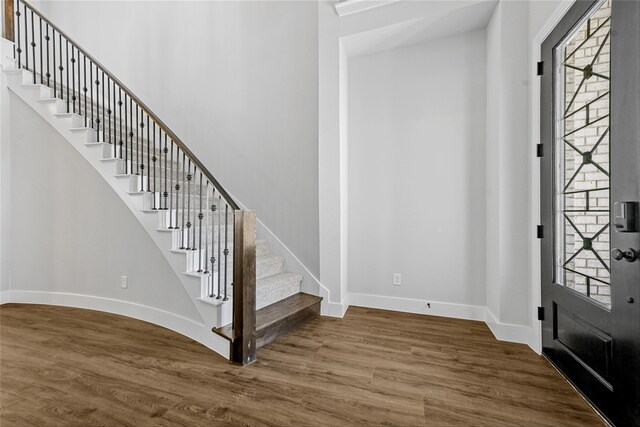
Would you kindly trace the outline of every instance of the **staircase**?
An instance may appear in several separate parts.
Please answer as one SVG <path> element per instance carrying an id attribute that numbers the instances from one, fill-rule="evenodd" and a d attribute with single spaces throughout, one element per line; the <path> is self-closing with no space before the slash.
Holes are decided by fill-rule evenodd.
<path id="1" fill-rule="evenodd" d="M 302 275 L 285 271 L 284 258 L 273 253 L 265 240 L 256 240 L 255 213 L 242 209 L 183 142 L 110 72 L 29 4 L 19 0 L 5 2 L 5 37 L 15 42 L 14 58 L 3 61 L 8 87 L 56 129 L 90 163 L 121 198 L 147 231 L 179 278 L 182 286 L 192 299 L 205 327 L 211 336 L 201 340 L 206 346 L 214 336 L 229 342 L 229 359 L 245 365 L 255 360 L 257 349 L 319 314 L 321 298 L 301 292 Z"/>

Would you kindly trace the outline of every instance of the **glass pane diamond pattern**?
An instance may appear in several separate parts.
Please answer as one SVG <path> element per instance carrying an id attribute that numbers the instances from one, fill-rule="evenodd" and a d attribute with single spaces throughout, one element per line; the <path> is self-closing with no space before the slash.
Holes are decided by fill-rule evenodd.
<path id="1" fill-rule="evenodd" d="M 605 0 L 598 4 L 554 51 L 554 69 L 558 83 L 555 89 L 555 151 L 554 155 L 555 183 L 555 282 L 596 300 L 610 309 L 610 261 L 609 256 L 610 242 L 610 135 L 609 131 L 610 97 L 610 0 Z"/>

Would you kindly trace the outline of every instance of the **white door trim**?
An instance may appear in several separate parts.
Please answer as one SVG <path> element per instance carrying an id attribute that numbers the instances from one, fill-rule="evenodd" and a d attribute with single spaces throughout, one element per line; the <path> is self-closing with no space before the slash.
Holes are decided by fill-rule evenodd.
<path id="1" fill-rule="evenodd" d="M 531 160 L 531 180 L 530 184 L 531 202 L 531 221 L 530 228 L 532 237 L 536 235 L 536 228 L 540 221 L 540 167 L 539 160 L 536 156 L 534 148 L 540 141 L 540 79 L 536 74 L 535 64 L 541 59 L 541 46 L 543 42 L 572 6 L 576 0 L 566 0 L 561 2 L 553 13 L 533 39 L 531 49 L 531 108 L 530 134 L 532 143 L 530 152 Z M 541 323 L 537 318 L 537 307 L 541 306 L 541 276 L 540 271 L 541 267 L 540 240 L 534 238 L 531 242 L 532 265 L 531 284 L 532 318 L 533 332 L 530 345 L 540 355 L 542 351 L 541 328 Z M 550 72 L 548 63 L 545 71 Z"/>

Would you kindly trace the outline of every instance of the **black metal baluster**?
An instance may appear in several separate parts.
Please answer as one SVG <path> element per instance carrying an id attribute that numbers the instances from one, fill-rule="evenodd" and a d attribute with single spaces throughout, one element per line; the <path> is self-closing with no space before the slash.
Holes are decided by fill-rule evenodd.
<path id="1" fill-rule="evenodd" d="M 208 268 L 209 264 L 209 208 L 208 210 L 209 202 L 209 182 L 207 179 L 205 187 L 205 204 L 206 208 L 205 231 L 205 258 L 204 256 L 205 263 L 204 270 L 203 274 L 209 274 L 210 272 Z M 210 290 L 209 295 L 212 296 Z"/>
<path id="2" fill-rule="evenodd" d="M 182 207 L 181 236 L 181 245 L 180 249 L 185 249 L 184 240 L 185 218 L 185 208 L 186 202 L 185 195 L 186 191 L 183 191 L 183 203 Z M 185 167 L 185 155 L 183 151 L 182 165 L 182 169 L 183 173 L 182 178 L 182 182 L 184 183 L 186 178 L 185 175 L 186 168 Z"/>
<path id="3" fill-rule="evenodd" d="M 117 131 L 118 127 L 117 124 L 117 120 L 122 118 L 116 113 L 116 81 L 111 81 L 112 88 L 113 102 L 113 108 L 112 112 L 113 122 L 113 143 L 118 145 L 119 149 L 119 154 L 116 155 L 116 157 L 122 158 L 122 148 L 121 137 L 119 140 L 117 136 Z"/>
<path id="4" fill-rule="evenodd" d="M 214 289 L 215 283 L 215 264 L 216 260 L 215 253 L 215 213 L 216 209 L 215 198 L 215 189 L 212 185 L 212 201 L 210 209 L 211 211 L 211 256 L 209 260 L 211 265 L 211 271 L 210 269 L 211 277 L 210 281 L 211 283 L 211 290 L 210 297 L 214 297 L 215 293 Z M 217 298 L 220 298 L 219 293 Z"/>
<path id="5" fill-rule="evenodd" d="M 108 135 L 108 142 L 113 145 L 113 150 L 114 158 L 117 158 L 117 144 L 115 144 L 112 138 L 111 131 L 111 117 L 112 119 L 111 100 L 110 79 L 107 75 L 107 80 L 106 84 L 107 88 L 107 113 Z"/>
<path id="6" fill-rule="evenodd" d="M 140 191 L 144 191 L 144 171 L 145 167 L 144 160 L 144 111 L 140 111 L 140 118 L 138 118 L 138 106 L 136 106 L 136 121 L 140 120 L 139 124 L 140 128 L 137 137 L 137 143 L 140 142 L 140 146 L 139 148 L 137 144 L 138 151 L 137 155 L 140 163 L 140 173 L 139 171 L 141 186 Z M 140 141 L 140 137 L 142 140 Z"/>
<path id="7" fill-rule="evenodd" d="M 53 78 L 54 94 L 54 98 L 57 98 L 57 82 L 56 73 L 56 52 L 55 48 L 56 42 L 55 33 L 55 29 L 52 28 L 52 37 L 53 43 L 52 48 L 53 68 L 52 67 L 53 73 Z"/>
<path id="8" fill-rule="evenodd" d="M 96 116 L 96 121 L 95 119 L 96 126 L 97 142 L 100 142 L 100 125 L 101 121 L 100 116 L 100 92 L 99 69 L 96 64 L 96 78 L 95 82 L 96 88 L 96 100 L 95 104 Z M 104 97 L 103 100 L 104 103 Z M 104 138 L 103 141 L 104 143 Z"/>
<path id="9" fill-rule="evenodd" d="M 192 223 L 193 227 L 192 232 L 193 233 L 192 238 L 192 250 L 196 251 L 196 199 L 195 201 L 196 195 L 196 184 L 194 180 L 193 207 L 193 219 Z M 195 179 L 196 173 L 196 167 L 194 162 L 193 171 L 193 176 Z"/>
<path id="10" fill-rule="evenodd" d="M 75 100 L 76 100 L 75 87 L 75 61 L 76 63 L 75 55 L 74 51 L 75 51 L 73 44 L 71 47 L 72 53 L 71 61 L 72 71 L 72 99 L 71 97 L 73 104 L 73 113 L 76 113 Z"/>
<path id="11" fill-rule="evenodd" d="M 82 88 L 83 86 L 81 73 L 82 69 L 82 65 L 80 59 L 84 55 L 80 50 L 80 49 L 76 47 L 77 59 L 76 57 L 77 67 L 77 82 L 78 80 L 77 89 L 78 111 L 78 115 L 82 115 L 82 94 L 83 96 Z"/>
<path id="12" fill-rule="evenodd" d="M 129 150 L 129 135 L 128 137 L 129 131 L 129 122 L 128 120 L 129 114 L 127 114 L 128 109 L 127 106 L 127 93 L 125 92 L 124 96 L 124 100 L 125 114 L 124 112 L 125 126 L 125 168 L 124 173 L 129 175 L 129 168 L 130 158 L 128 148 Z"/>
<path id="13" fill-rule="evenodd" d="M 150 132 L 150 125 L 149 127 L 150 119 L 148 113 L 147 115 L 147 192 L 151 191 L 150 187 L 151 175 L 151 163 L 150 159 L 151 153 L 151 148 L 150 143 L 151 145 Z M 154 207 L 155 205 L 155 193 L 154 195 Z"/>
<path id="14" fill-rule="evenodd" d="M 202 172 L 199 173 L 200 178 L 199 183 L 200 187 L 199 188 L 199 209 L 198 218 L 199 222 L 198 231 L 199 235 L 198 246 L 198 272 L 203 272 L 202 265 L 202 221 L 204 216 L 202 212 Z M 206 254 L 205 257 L 206 260 Z"/>
<path id="15" fill-rule="evenodd" d="M 105 79 L 105 74 L 103 69 L 102 72 L 101 84 L 102 92 L 102 104 L 98 103 L 99 107 L 101 107 L 102 111 L 102 121 L 101 119 L 102 127 L 102 132 L 103 142 L 107 142 L 106 134 L 105 113 L 105 87 L 104 83 Z M 96 77 L 99 78 L 98 74 Z"/>
<path id="16" fill-rule="evenodd" d="M 50 40 L 49 33 L 49 25 L 50 24 L 46 23 L 46 32 L 45 39 L 47 43 L 46 65 L 47 67 L 46 78 L 47 76 L 47 86 L 50 87 L 50 75 L 51 77 L 50 70 L 50 61 L 49 44 Z"/>
<path id="17" fill-rule="evenodd" d="M 179 166 L 179 157 L 180 151 L 179 147 L 176 147 L 176 178 L 175 182 L 176 182 L 175 188 L 176 192 L 175 196 L 176 202 L 175 220 L 175 224 L 174 229 L 180 229 L 179 222 L 179 197 L 180 193 L 179 192 L 180 188 L 179 181 L 180 183 L 179 176 L 180 171 Z M 181 249 L 184 249 L 184 244 L 181 238 Z M 173 150 L 173 146 L 174 142 L 172 140 L 172 152 Z M 179 235 L 182 236 L 182 230 Z"/>
<path id="18" fill-rule="evenodd" d="M 27 8 L 26 4 L 23 3 L 24 15 L 23 13 L 24 19 L 24 32 L 25 54 L 25 67 L 28 71 L 29 69 L 29 65 L 28 44 L 28 35 Z"/>
<path id="19" fill-rule="evenodd" d="M 91 122 L 91 128 L 95 127 L 94 126 L 94 113 L 93 86 L 94 88 L 93 79 L 93 64 L 91 60 L 89 62 L 90 69 L 89 67 L 90 74 L 89 76 L 90 98 Z"/>
<path id="20" fill-rule="evenodd" d="M 187 237 L 187 245 L 186 249 L 191 250 L 192 248 L 190 242 L 190 232 L 192 224 L 190 220 L 191 218 L 190 214 L 191 198 L 191 182 L 192 178 L 191 169 L 191 158 L 188 161 L 188 166 L 186 178 L 187 180 L 187 221 L 186 225 L 187 229 L 186 231 Z"/>
<path id="21" fill-rule="evenodd" d="M 60 72 L 60 100 L 64 100 L 63 86 L 64 78 L 64 69 L 62 57 L 63 53 L 62 35 L 59 32 L 59 64 L 58 69 Z"/>
<path id="22" fill-rule="evenodd" d="M 20 3 L 18 0 L 15 14 L 17 18 L 16 17 L 17 31 L 17 50 L 16 48 L 18 63 L 18 69 L 22 68 L 22 61 L 21 56 L 22 50 L 21 46 L 20 27 L 20 18 L 21 14 L 20 9 Z"/>
<path id="23" fill-rule="evenodd" d="M 133 131 L 134 127 L 133 122 L 133 105 L 131 97 L 129 97 L 129 139 L 130 137 L 129 146 L 129 168 L 130 172 L 129 173 L 133 174 L 133 163 L 134 159 L 133 152 L 133 138 L 134 134 Z"/>
<path id="24" fill-rule="evenodd" d="M 169 186 L 172 190 L 171 195 L 170 202 L 169 219 L 170 229 L 174 228 L 173 225 L 174 200 L 173 193 L 173 187 L 172 189 L 173 181 L 173 148 L 174 144 L 172 140 L 171 145 L 171 154 L 170 152 L 171 164 L 169 182 Z M 165 148 L 166 150 L 167 136 L 165 133 Z M 166 169 L 167 165 L 166 164 L 166 156 L 165 159 L 165 176 L 166 174 Z M 167 193 L 166 183 L 165 185 L 165 193 Z M 177 216 L 177 211 L 176 214 Z"/>
<path id="25" fill-rule="evenodd" d="M 227 286 L 228 276 L 227 278 L 228 262 L 228 256 L 229 252 L 228 245 L 228 233 L 227 229 L 228 223 L 228 205 L 225 201 L 225 228 L 224 226 L 225 234 L 225 248 L 223 252 L 224 256 L 224 295 L 223 302 L 228 300 Z"/>
<path id="26" fill-rule="evenodd" d="M 118 88 L 118 106 L 119 114 L 118 112 L 119 120 L 119 141 L 120 151 L 119 156 L 122 160 L 123 156 L 123 148 L 124 142 L 123 142 L 122 113 L 122 104 L 123 106 L 122 97 L 122 92 L 121 88 Z M 125 160 L 126 158 L 126 144 L 124 148 L 125 154 Z M 126 111 L 125 113 L 125 121 L 126 119 Z M 125 136 L 125 142 L 126 140 L 126 134 Z M 114 97 L 115 100 L 115 94 Z"/>
<path id="27" fill-rule="evenodd" d="M 218 294 L 216 299 L 222 299 L 221 292 L 221 284 L 222 270 L 220 265 L 221 255 L 221 229 L 222 231 L 221 222 L 221 214 L 219 211 L 218 216 L 218 234 L 217 232 L 218 240 L 218 258 L 217 256 L 218 264 Z M 219 194 L 218 199 L 218 206 L 222 205 L 221 204 L 221 197 Z M 215 206 L 213 210 L 215 211 Z"/>
<path id="28" fill-rule="evenodd" d="M 139 156 L 140 158 L 139 141 L 139 131 L 136 131 L 136 175 L 140 175 L 139 170 L 140 163 Z M 136 128 L 137 128 L 139 121 L 139 108 L 137 104 L 136 105 Z"/>
<path id="29" fill-rule="evenodd" d="M 69 100 L 70 102 L 69 83 L 70 83 L 69 76 L 69 43 L 67 39 L 66 44 L 65 56 L 66 64 L 66 89 L 67 101 L 66 99 L 67 107 L 67 113 L 71 112 L 70 111 Z"/>
<path id="30" fill-rule="evenodd" d="M 87 86 L 87 82 L 86 67 L 87 63 L 86 58 L 86 54 L 83 58 L 83 90 L 82 88 L 84 95 L 84 108 L 85 126 L 86 128 L 88 123 L 87 106 L 87 94 L 88 90 Z"/>
<path id="31" fill-rule="evenodd" d="M 31 45 L 32 49 L 33 67 L 33 84 L 36 84 L 36 49 L 35 36 L 34 15 L 33 10 L 31 10 Z M 26 14 L 26 4 L 25 6 L 25 16 Z"/>
<path id="32" fill-rule="evenodd" d="M 167 210 L 168 208 L 167 199 L 168 195 L 167 186 L 167 156 L 168 152 L 167 143 L 167 136 L 165 133 L 164 150 L 163 148 L 165 166 L 164 164 L 164 194 L 163 192 L 164 200 L 164 209 Z M 171 212 L 170 214 L 170 219 L 171 217 Z"/>
<path id="33" fill-rule="evenodd" d="M 40 84 L 44 84 L 44 77 L 43 56 L 43 50 L 42 45 L 43 47 L 42 38 L 42 17 L 39 17 L 39 39 L 40 45 L 39 43 L 40 49 L 39 48 L 40 58 Z M 7 0 L 10 1 L 12 0 Z"/>
<path id="34" fill-rule="evenodd" d="M 152 143 L 153 149 L 153 155 L 151 159 L 153 163 L 153 206 L 152 210 L 157 210 L 156 203 L 156 160 L 157 162 L 156 153 L 156 130 L 155 121 L 153 121 L 153 145 Z M 160 155 L 161 157 L 161 153 L 160 151 Z"/>

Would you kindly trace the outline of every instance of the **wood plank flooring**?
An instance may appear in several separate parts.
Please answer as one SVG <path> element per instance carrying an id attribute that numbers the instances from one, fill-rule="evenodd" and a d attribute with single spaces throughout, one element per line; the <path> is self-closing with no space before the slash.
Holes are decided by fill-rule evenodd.
<path id="1" fill-rule="evenodd" d="M 192 340 L 155 325 L 115 315 L 93 311 L 53 306 L 8 304 L 0 307 L 0 426 L 212 426 L 216 425 L 333 426 L 359 425 L 438 426 L 602 426 L 601 419 L 544 359 L 525 346 L 496 341 L 484 323 L 351 307 L 343 319 L 317 318 L 259 350 L 257 362 L 247 367 L 237 367 Z"/>

